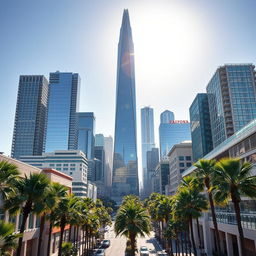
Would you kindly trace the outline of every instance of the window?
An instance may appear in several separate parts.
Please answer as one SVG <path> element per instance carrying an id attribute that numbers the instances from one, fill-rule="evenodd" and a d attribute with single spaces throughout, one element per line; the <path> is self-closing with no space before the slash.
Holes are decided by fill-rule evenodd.
<path id="1" fill-rule="evenodd" d="M 184 161 L 184 156 L 179 156 L 179 161 Z"/>
<path id="2" fill-rule="evenodd" d="M 72 166 L 76 166 L 76 164 L 69 164 Z"/>
<path id="3" fill-rule="evenodd" d="M 183 173 L 185 169 L 180 169 L 180 173 L 182 174 Z"/>
<path id="4" fill-rule="evenodd" d="M 72 172 L 68 173 L 71 175 L 74 173 Z"/>
<path id="5" fill-rule="evenodd" d="M 184 167 L 185 166 L 184 163 L 179 163 L 180 168 L 181 167 Z"/>
<path id="6" fill-rule="evenodd" d="M 68 168 L 63 168 L 63 171 L 68 171 Z"/>
<path id="7" fill-rule="evenodd" d="M 70 168 L 71 171 L 75 171 L 75 168 Z"/>
<path id="8" fill-rule="evenodd" d="M 54 167 L 56 165 L 54 164 L 50 164 L 51 167 Z"/>
<path id="9" fill-rule="evenodd" d="M 68 164 L 63 164 L 63 166 L 68 166 Z"/>
<path id="10" fill-rule="evenodd" d="M 188 167 L 192 166 L 191 165 L 191 162 L 187 162 L 186 165 Z"/>
<path id="11" fill-rule="evenodd" d="M 56 164 L 56 166 L 61 166 L 61 164 Z"/>
<path id="12" fill-rule="evenodd" d="M 186 160 L 189 161 L 191 161 L 191 156 L 186 156 Z"/>

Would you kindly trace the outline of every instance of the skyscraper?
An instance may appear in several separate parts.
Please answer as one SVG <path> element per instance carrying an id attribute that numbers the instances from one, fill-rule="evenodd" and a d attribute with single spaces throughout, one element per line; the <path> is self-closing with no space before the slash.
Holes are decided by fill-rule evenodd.
<path id="1" fill-rule="evenodd" d="M 23 155 L 41 155 L 43 151 L 44 141 L 45 137 L 46 121 L 47 110 L 48 94 L 48 83 L 47 79 L 43 76 L 39 75 L 25 75 L 21 76 L 20 75 L 16 110 L 14 128 L 12 144 L 12 150 L 11 154 L 13 158 L 18 158 Z"/>
<path id="2" fill-rule="evenodd" d="M 147 107 L 145 107 L 141 109 L 141 132 L 142 152 L 142 158 L 143 178 L 143 188 L 147 182 L 146 180 L 148 175 L 147 174 L 147 152 L 151 150 L 151 149 L 155 147 L 154 128 L 154 117 L 153 108 Z"/>
<path id="3" fill-rule="evenodd" d="M 121 197 L 128 194 L 138 194 L 138 174 L 137 155 L 136 120 L 136 108 L 135 85 L 134 58 L 134 50 L 128 10 L 126 8 L 123 13 L 122 23 L 118 47 L 117 79 L 116 96 L 115 134 L 114 147 L 113 174 L 112 197 L 121 200 Z"/>
<path id="4" fill-rule="evenodd" d="M 219 67 L 208 84 L 207 87 L 207 91 L 212 132 L 213 148 L 215 147 L 239 130 L 256 117 L 256 91 L 255 66 L 251 64 L 234 64 L 230 65 L 226 65 Z"/>
<path id="5" fill-rule="evenodd" d="M 77 149 L 83 151 L 87 158 L 88 159 L 92 159 L 94 158 L 93 154 L 94 150 L 94 141 L 95 121 L 95 117 L 93 112 L 81 112 L 77 113 L 78 120 L 77 129 L 77 136 L 78 138 Z"/>
<path id="6" fill-rule="evenodd" d="M 195 163 L 198 159 L 202 158 L 208 153 L 212 150 L 212 138 L 210 120 L 208 100 L 207 94 L 205 93 L 199 93 L 196 97 L 191 105 L 189 110 L 190 114 L 191 132 L 192 144 L 193 160 Z"/>
<path id="7" fill-rule="evenodd" d="M 105 141 L 104 142 L 105 138 L 104 140 L 104 135 L 102 134 L 96 134 L 95 137 L 95 146 L 100 146 L 104 147 Z"/>
<path id="8" fill-rule="evenodd" d="M 163 123 L 168 123 L 173 120 L 174 120 L 174 113 L 172 111 L 166 110 L 165 111 L 161 113 L 160 118 L 160 122 Z"/>
<path id="9" fill-rule="evenodd" d="M 110 136 L 106 137 L 104 137 L 104 141 L 105 157 L 105 175 L 106 181 L 105 179 L 106 185 L 109 189 L 112 185 L 112 178 L 113 160 L 113 138 Z"/>
<path id="10" fill-rule="evenodd" d="M 50 73 L 49 97 L 48 110 L 48 116 L 47 131 L 45 152 L 51 152 L 56 150 L 60 150 L 77 149 L 77 117 L 76 113 L 78 110 L 79 100 L 80 78 L 77 73 L 63 73 L 58 71 L 54 73 Z"/>
<path id="11" fill-rule="evenodd" d="M 172 147 L 176 144 L 180 143 L 184 141 L 191 140 L 190 125 L 190 123 L 186 120 L 174 120 L 167 123 L 161 123 L 159 127 L 159 131 L 160 151 L 160 156 L 161 160 L 167 157 L 168 154 Z"/>

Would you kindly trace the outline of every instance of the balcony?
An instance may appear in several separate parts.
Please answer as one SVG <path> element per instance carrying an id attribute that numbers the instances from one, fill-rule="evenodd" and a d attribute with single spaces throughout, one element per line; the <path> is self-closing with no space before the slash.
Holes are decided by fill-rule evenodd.
<path id="1" fill-rule="evenodd" d="M 233 225 L 237 225 L 235 213 L 233 212 L 221 211 L 217 211 L 216 214 L 217 222 L 220 223 L 228 224 Z M 256 212 L 254 213 L 241 213 L 242 227 L 247 229 L 256 230 Z M 212 217 L 210 211 L 209 214 L 209 220 L 212 221 Z"/>

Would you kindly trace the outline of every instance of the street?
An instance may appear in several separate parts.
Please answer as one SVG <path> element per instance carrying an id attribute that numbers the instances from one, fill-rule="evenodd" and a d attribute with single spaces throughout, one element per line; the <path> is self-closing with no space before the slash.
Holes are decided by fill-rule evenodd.
<path id="1" fill-rule="evenodd" d="M 114 226 L 112 225 L 109 231 L 105 233 L 105 239 L 109 239 L 111 243 L 110 247 L 106 249 L 106 256 L 125 256 L 126 239 L 124 236 L 120 237 L 116 237 L 114 230 Z M 138 249 L 142 246 L 146 246 L 152 256 L 156 255 L 156 251 L 161 251 L 159 246 L 158 246 L 156 241 L 154 238 L 154 234 L 153 232 L 149 235 L 151 236 L 147 236 L 144 238 L 140 237 L 137 239 L 137 243 Z M 139 254 L 140 253 L 136 254 L 139 255 Z"/>

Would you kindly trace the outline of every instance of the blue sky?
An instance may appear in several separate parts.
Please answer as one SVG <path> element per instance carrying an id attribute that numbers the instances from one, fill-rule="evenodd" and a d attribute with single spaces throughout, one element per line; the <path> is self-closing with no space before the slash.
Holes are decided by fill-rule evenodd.
<path id="1" fill-rule="evenodd" d="M 136 0 L 43 0 L 39 1 L 29 0 L 3 1 L 0 4 L 0 89 L 1 94 L 0 109 L 0 151 L 10 154 L 19 75 L 23 74 L 44 74 L 48 79 L 48 74 L 57 70 L 64 71 L 78 72 L 81 77 L 80 111 L 94 111 L 96 116 L 96 132 L 114 136 L 115 87 L 116 79 L 117 45 L 123 9 L 128 8 L 129 10 L 135 48 L 135 64 L 137 103 L 138 143 L 140 156 L 140 108 L 146 105 L 152 106 L 155 110 L 155 134 L 158 142 L 159 113 L 166 109 L 174 111 L 177 119 L 189 119 L 188 109 L 197 92 L 204 92 L 207 84 L 217 67 L 226 63 L 256 63 L 256 21 L 255 17 L 256 1 L 252 0 L 217 0 L 213 1 L 197 0 Z"/>

